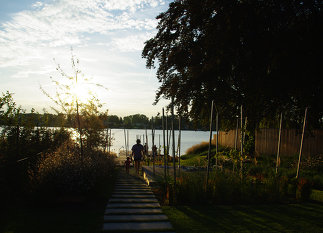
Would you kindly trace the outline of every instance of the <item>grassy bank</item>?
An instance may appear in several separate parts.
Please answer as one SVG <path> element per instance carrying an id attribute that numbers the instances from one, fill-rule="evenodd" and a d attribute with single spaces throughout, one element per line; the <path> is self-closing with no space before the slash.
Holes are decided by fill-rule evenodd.
<path id="1" fill-rule="evenodd" d="M 169 218 L 175 228 L 177 233 L 188 232 L 195 233 L 234 232 L 323 232 L 323 224 L 321 220 L 323 219 L 323 205 L 311 203 L 305 203 L 307 204 L 269 205 L 232 205 L 184 206 L 163 206 L 162 208 L 164 212 Z"/>

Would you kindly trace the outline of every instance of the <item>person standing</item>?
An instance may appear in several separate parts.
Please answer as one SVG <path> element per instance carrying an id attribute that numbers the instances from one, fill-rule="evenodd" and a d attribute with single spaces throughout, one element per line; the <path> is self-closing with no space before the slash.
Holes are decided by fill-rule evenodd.
<path id="1" fill-rule="evenodd" d="M 124 164 L 125 164 L 126 172 L 129 176 L 129 171 L 130 165 L 132 161 L 130 157 L 127 157 L 127 159 Z"/>
<path id="2" fill-rule="evenodd" d="M 140 139 L 137 139 L 136 142 L 136 144 L 132 146 L 132 154 L 134 157 L 136 173 L 139 175 L 140 163 L 142 159 L 143 155 L 144 148 L 143 145 L 139 144 L 141 143 Z"/>

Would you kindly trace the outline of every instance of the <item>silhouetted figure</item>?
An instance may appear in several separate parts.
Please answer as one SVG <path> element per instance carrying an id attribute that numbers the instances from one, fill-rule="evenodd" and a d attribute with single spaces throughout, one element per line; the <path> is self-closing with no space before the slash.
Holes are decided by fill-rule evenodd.
<path id="1" fill-rule="evenodd" d="M 130 165 L 132 161 L 130 157 L 127 157 L 127 158 L 124 164 L 125 164 L 126 172 L 128 175 L 129 173 L 129 171 Z"/>
<path id="2" fill-rule="evenodd" d="M 140 139 L 137 139 L 136 143 L 137 144 L 133 145 L 132 150 L 132 154 L 134 157 L 136 172 L 139 176 L 140 163 L 142 159 L 143 155 L 144 148 L 143 145 L 139 144 L 141 143 Z"/>

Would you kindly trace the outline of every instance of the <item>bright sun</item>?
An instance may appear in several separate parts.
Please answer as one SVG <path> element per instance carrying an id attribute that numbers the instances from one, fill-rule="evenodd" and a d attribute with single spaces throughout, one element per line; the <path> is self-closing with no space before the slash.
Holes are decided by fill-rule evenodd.
<path id="1" fill-rule="evenodd" d="M 78 101 L 82 103 L 86 103 L 89 99 L 90 100 L 92 95 L 91 94 L 90 85 L 85 83 L 76 83 L 78 84 L 74 84 L 71 88 L 71 94 L 73 99 L 77 99 Z"/>

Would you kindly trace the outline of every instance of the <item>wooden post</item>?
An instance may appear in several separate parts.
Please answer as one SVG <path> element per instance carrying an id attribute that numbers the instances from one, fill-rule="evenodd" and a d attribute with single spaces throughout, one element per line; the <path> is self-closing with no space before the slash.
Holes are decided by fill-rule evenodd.
<path id="1" fill-rule="evenodd" d="M 240 162 L 240 178 L 242 178 L 242 172 L 243 166 L 242 168 L 243 164 L 242 162 L 243 158 L 243 139 L 244 135 L 243 131 L 244 133 L 243 124 L 243 107 L 241 104 L 241 147 Z"/>
<path id="2" fill-rule="evenodd" d="M 169 175 L 168 164 L 169 147 L 168 134 L 168 116 L 166 112 L 166 170 L 168 175 Z"/>
<path id="3" fill-rule="evenodd" d="M 206 187 L 208 184 L 209 175 L 210 167 L 210 156 L 211 150 L 212 134 L 212 126 L 213 116 L 213 112 L 214 100 L 212 100 L 211 106 L 210 123 L 210 129 L 209 142 L 208 155 L 207 157 L 208 161 L 207 170 L 206 183 Z"/>
<path id="4" fill-rule="evenodd" d="M 216 169 L 217 171 L 218 163 L 218 155 L 217 157 L 218 149 L 218 135 L 219 131 L 218 124 L 218 112 L 217 110 L 216 117 Z"/>
<path id="5" fill-rule="evenodd" d="M 110 151 L 112 143 L 111 144 L 112 138 L 111 127 L 110 129 L 109 142 L 108 147 L 109 145 L 108 150 L 109 155 L 110 155 Z"/>
<path id="6" fill-rule="evenodd" d="M 124 127 L 124 134 L 125 144 L 125 148 L 126 156 L 127 158 L 127 152 L 128 154 L 127 149 L 127 142 L 126 131 Z"/>
<path id="7" fill-rule="evenodd" d="M 238 136 L 238 132 L 239 120 L 237 116 L 236 128 L 235 137 L 235 146 L 234 147 L 236 151 L 237 149 L 237 144 Z"/>
<path id="8" fill-rule="evenodd" d="M 277 175 L 279 163 L 280 148 L 281 144 L 281 139 L 282 123 L 282 119 L 283 117 L 281 112 L 280 119 L 279 133 L 278 140 L 277 152 L 276 165 L 276 175 Z"/>
<path id="9" fill-rule="evenodd" d="M 105 144 L 104 152 L 108 151 L 109 139 L 109 128 L 107 128 L 105 142 L 106 146 Z"/>
<path id="10" fill-rule="evenodd" d="M 148 163 L 149 166 L 149 151 L 148 142 L 148 138 L 147 127 L 145 128 L 146 144 L 145 148 L 146 150 L 146 156 Z"/>
<path id="11" fill-rule="evenodd" d="M 127 130 L 127 151 L 129 154 L 129 130 Z M 128 155 L 127 154 L 127 156 L 128 156 Z"/>
<path id="12" fill-rule="evenodd" d="M 160 138 L 160 134 L 158 134 L 159 138 L 159 142 L 158 153 L 158 162 L 160 162 L 161 152 Z"/>
<path id="13" fill-rule="evenodd" d="M 155 144 L 154 140 L 155 134 L 154 126 L 153 117 L 151 118 L 152 122 L 152 148 L 153 164 L 153 173 L 155 176 Z"/>
<path id="14" fill-rule="evenodd" d="M 181 117 L 179 114 L 179 127 L 178 142 L 178 162 L 179 174 L 180 176 L 181 166 L 180 164 L 181 160 L 180 158 L 181 154 L 180 156 L 181 150 L 180 152 L 181 146 Z"/>
<path id="15" fill-rule="evenodd" d="M 164 108 L 162 108 L 162 124 L 163 136 L 163 140 L 164 156 L 164 175 L 165 185 L 166 183 L 166 155 L 167 157 L 166 152 L 165 136 L 165 121 Z"/>
<path id="16" fill-rule="evenodd" d="M 175 196 L 176 190 L 175 192 L 176 188 L 176 160 L 175 147 L 175 143 L 174 126 L 174 101 L 172 98 L 172 105 L 171 109 L 172 119 L 172 124 L 171 122 L 172 128 L 172 146 L 173 162 L 174 182 L 173 197 L 174 199 L 172 200 L 176 200 Z"/>
<path id="17" fill-rule="evenodd" d="M 302 152 L 303 143 L 304 139 L 304 136 L 306 124 L 307 112 L 308 108 L 306 108 L 305 111 L 303 126 L 301 141 L 299 155 L 298 165 L 297 168 L 296 179 L 298 179 L 299 174 L 300 164 Z"/>

